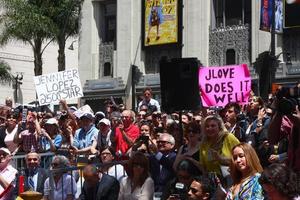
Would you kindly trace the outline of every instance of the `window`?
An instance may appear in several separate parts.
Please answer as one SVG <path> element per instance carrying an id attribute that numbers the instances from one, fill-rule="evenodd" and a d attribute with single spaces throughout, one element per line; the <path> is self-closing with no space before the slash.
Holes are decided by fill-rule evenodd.
<path id="1" fill-rule="evenodd" d="M 226 65 L 231 65 L 236 64 L 236 54 L 234 49 L 228 49 L 226 52 Z"/>
<path id="2" fill-rule="evenodd" d="M 103 76 L 111 76 L 112 75 L 111 70 L 112 72 L 111 67 L 111 63 L 107 62 L 105 62 L 104 65 L 104 69 Z"/>
<path id="3" fill-rule="evenodd" d="M 103 41 L 106 42 L 115 42 L 116 40 L 116 5 L 115 3 L 109 4 L 104 4 L 104 36 Z"/>
<path id="4" fill-rule="evenodd" d="M 211 0 L 213 1 L 213 5 L 212 10 L 213 8 L 214 17 L 213 15 L 216 25 L 216 27 L 220 27 L 222 23 L 224 26 L 229 26 L 243 24 L 250 24 L 251 22 L 251 0 Z"/>

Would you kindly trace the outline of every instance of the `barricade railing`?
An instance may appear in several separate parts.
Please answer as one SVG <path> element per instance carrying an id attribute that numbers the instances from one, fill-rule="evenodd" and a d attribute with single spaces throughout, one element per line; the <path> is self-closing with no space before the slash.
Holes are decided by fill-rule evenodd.
<path id="1" fill-rule="evenodd" d="M 81 193 L 83 185 L 84 179 L 82 171 L 83 169 L 87 164 L 88 163 L 76 163 L 79 165 L 75 166 L 71 166 L 66 168 L 61 168 L 53 169 L 49 170 L 49 182 L 50 184 L 49 199 L 58 199 L 54 192 L 55 188 L 54 183 L 54 177 L 53 175 L 58 172 L 70 175 L 71 177 L 71 189 L 73 196 L 74 194 L 75 199 L 79 198 L 79 196 Z M 122 177 L 117 177 L 118 173 L 117 172 L 117 167 L 118 165 L 122 165 L 127 161 L 114 161 L 110 163 L 101 163 L 93 164 L 99 169 L 110 166 L 115 168 L 115 175 L 114 177 L 120 181 Z M 65 185 L 65 184 L 62 177 L 61 190 L 63 192 L 64 192 L 64 187 L 69 187 L 69 185 Z M 127 176 L 123 167 L 123 177 Z M 73 182 L 74 180 L 76 183 L 76 193 Z M 63 200 L 64 194 L 62 193 L 61 196 Z"/>
<path id="2" fill-rule="evenodd" d="M 81 193 L 84 181 L 83 173 L 82 172 L 83 168 L 88 164 L 86 163 L 77 163 L 76 162 L 77 166 L 72 166 L 65 168 L 64 168 L 49 169 L 49 187 L 50 185 L 49 191 L 46 192 L 49 193 L 49 199 L 55 199 L 60 200 L 60 199 L 56 193 L 55 195 L 55 190 L 54 177 L 55 173 L 63 173 L 65 177 L 65 175 L 70 175 L 71 177 L 71 185 L 65 185 L 70 183 L 64 183 L 63 177 L 62 180 L 61 184 L 60 182 L 62 188 L 61 191 L 64 192 L 60 195 L 63 200 L 65 196 L 66 198 L 66 194 L 64 195 L 65 190 L 63 189 L 66 187 L 71 187 L 72 194 L 74 195 L 75 199 L 79 198 L 79 196 Z M 125 171 L 122 167 L 123 172 L 123 176 L 120 176 L 120 169 L 118 166 L 122 165 L 127 161 L 114 161 L 110 163 L 99 163 L 93 164 L 100 170 L 106 167 L 111 166 L 111 168 L 115 168 L 111 170 L 116 172 L 115 173 L 115 178 L 119 180 L 120 181 L 122 177 L 123 177 L 127 176 Z M 50 154 L 43 154 L 43 156 L 50 156 Z M 16 158 L 20 159 L 25 157 L 20 156 Z M 20 187 L 20 185 L 17 185 L 17 187 Z M 76 184 L 76 190 L 74 187 Z M 75 181 L 75 184 L 72 182 Z M 111 173 L 108 175 L 112 175 Z M 18 189 L 19 192 L 19 188 Z"/>
<path id="3" fill-rule="evenodd" d="M 22 169 L 26 168 L 26 162 L 25 160 L 26 154 L 17 154 L 12 157 L 11 164 L 14 168 L 18 170 L 22 170 Z M 52 152 L 46 152 L 44 153 L 39 153 L 39 154 L 41 158 L 41 164 L 40 164 L 42 168 L 48 169 L 50 166 L 52 159 L 52 158 L 55 154 Z"/>

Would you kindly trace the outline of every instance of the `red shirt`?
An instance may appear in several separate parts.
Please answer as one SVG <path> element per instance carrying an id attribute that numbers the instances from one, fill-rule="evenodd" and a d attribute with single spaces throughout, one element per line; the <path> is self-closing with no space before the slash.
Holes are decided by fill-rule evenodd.
<path id="1" fill-rule="evenodd" d="M 120 152 L 119 151 L 123 154 L 121 155 L 125 155 L 125 154 L 130 147 L 126 142 L 124 139 L 122 134 L 119 128 L 116 128 L 116 136 L 115 134 L 116 142 L 116 152 Z M 124 130 L 127 135 L 133 142 L 138 138 L 140 134 L 140 130 L 139 129 L 136 125 L 132 124 L 127 128 L 124 128 Z"/>

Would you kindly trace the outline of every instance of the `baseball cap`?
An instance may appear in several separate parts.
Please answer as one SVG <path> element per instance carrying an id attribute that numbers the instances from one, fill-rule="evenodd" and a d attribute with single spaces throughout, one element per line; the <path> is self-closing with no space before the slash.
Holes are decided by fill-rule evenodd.
<path id="1" fill-rule="evenodd" d="M 105 118 L 104 118 L 100 120 L 98 124 L 98 126 L 102 123 L 103 123 L 108 126 L 111 126 L 111 124 L 109 120 Z"/>
<path id="2" fill-rule="evenodd" d="M 84 116 L 85 117 L 92 120 L 94 119 L 94 114 L 93 114 L 90 112 L 84 112 L 80 117 L 81 120 Z"/>
<path id="3" fill-rule="evenodd" d="M 105 117 L 105 114 L 101 111 L 99 111 L 95 113 L 95 116 L 100 116 Z"/>
<path id="4" fill-rule="evenodd" d="M 51 118 L 47 120 L 46 123 L 47 124 L 54 125 L 58 125 L 58 122 L 55 118 Z"/>
<path id="5" fill-rule="evenodd" d="M 3 152 L 7 154 L 7 155 L 11 155 L 11 154 L 10 150 L 4 147 L 1 147 L 0 149 L 0 153 L 2 151 Z"/>

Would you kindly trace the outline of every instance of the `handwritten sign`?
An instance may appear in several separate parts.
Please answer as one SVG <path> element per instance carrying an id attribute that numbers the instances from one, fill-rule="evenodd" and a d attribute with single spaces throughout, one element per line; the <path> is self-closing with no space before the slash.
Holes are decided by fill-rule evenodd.
<path id="1" fill-rule="evenodd" d="M 204 67 L 200 68 L 199 73 L 199 84 L 201 96 L 202 103 L 204 107 L 217 106 L 224 106 L 230 102 L 236 102 L 242 104 L 242 105 L 248 103 L 248 101 L 251 89 L 251 77 L 248 68 L 246 64 L 240 65 L 235 65 L 216 67 Z"/>
<path id="2" fill-rule="evenodd" d="M 34 77 L 34 81 L 38 98 L 40 105 L 46 105 L 51 103 L 55 103 L 59 102 L 60 99 L 66 99 L 64 100 L 82 97 L 83 95 L 82 89 L 80 81 L 78 69 L 67 69 L 67 70 L 55 73 L 47 74 L 39 76 Z"/>

